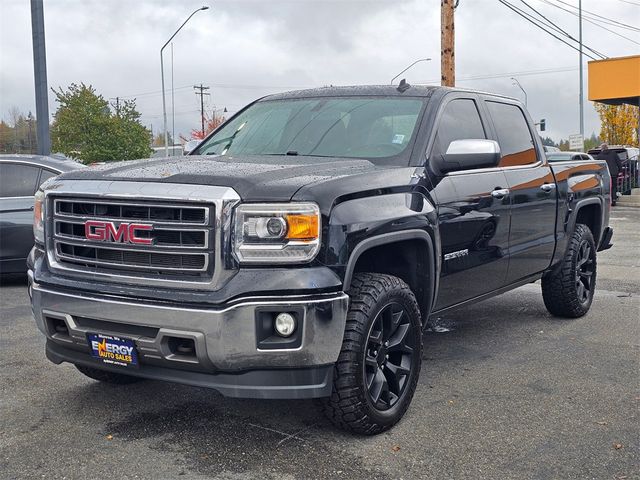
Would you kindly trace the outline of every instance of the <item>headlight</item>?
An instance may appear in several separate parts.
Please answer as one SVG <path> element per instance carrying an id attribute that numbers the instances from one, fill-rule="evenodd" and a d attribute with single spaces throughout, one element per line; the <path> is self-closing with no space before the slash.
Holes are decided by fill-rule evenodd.
<path id="1" fill-rule="evenodd" d="M 301 263 L 311 261 L 317 253 L 320 247 L 320 214 L 318 206 L 312 203 L 292 203 L 288 204 L 247 204 L 238 206 L 235 213 L 234 252 L 239 262 L 244 263 Z"/>
<path id="2" fill-rule="evenodd" d="M 44 205 L 45 195 L 42 190 L 38 190 L 34 198 L 34 206 L 33 213 L 34 211 L 33 228 L 34 238 L 37 243 L 44 244 L 44 231 L 45 209 L 45 203 Z"/>

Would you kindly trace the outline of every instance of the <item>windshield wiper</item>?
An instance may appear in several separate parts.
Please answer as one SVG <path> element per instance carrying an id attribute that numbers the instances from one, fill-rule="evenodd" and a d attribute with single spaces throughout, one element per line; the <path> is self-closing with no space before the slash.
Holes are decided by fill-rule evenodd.
<path id="1" fill-rule="evenodd" d="M 229 149 L 231 146 L 237 135 L 244 127 L 248 122 L 249 121 L 246 121 L 242 123 L 230 137 L 228 137 L 228 142 L 222 151 L 221 154 L 222 155 L 226 154 Z"/>
<path id="2" fill-rule="evenodd" d="M 240 125 L 231 136 L 220 139 L 205 146 L 209 148 L 221 144 L 225 142 L 229 142 L 225 146 L 220 154 L 224 155 L 229 148 L 233 142 L 236 136 L 239 132 L 248 122 L 246 121 Z M 204 155 L 215 155 L 218 153 L 214 151 L 207 151 Z"/>

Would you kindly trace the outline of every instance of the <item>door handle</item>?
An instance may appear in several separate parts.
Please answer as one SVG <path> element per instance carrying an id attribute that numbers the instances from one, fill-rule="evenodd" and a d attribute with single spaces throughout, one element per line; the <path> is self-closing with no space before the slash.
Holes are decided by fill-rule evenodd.
<path id="1" fill-rule="evenodd" d="M 555 189 L 556 188 L 556 184 L 554 183 L 546 183 L 542 185 L 539 188 L 545 192 L 549 192 Z"/>
<path id="2" fill-rule="evenodd" d="M 498 188 L 491 192 L 492 197 L 496 198 L 497 199 L 501 199 L 508 195 L 510 193 L 509 189 L 500 189 Z"/>

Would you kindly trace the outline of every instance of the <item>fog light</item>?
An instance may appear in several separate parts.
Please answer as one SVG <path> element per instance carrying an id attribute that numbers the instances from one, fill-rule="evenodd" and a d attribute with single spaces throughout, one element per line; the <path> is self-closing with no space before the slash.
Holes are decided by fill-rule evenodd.
<path id="1" fill-rule="evenodd" d="M 292 335 L 296 327 L 296 320 L 291 314 L 287 313 L 281 313 L 276 316 L 275 322 L 275 329 L 278 334 L 285 337 Z"/>

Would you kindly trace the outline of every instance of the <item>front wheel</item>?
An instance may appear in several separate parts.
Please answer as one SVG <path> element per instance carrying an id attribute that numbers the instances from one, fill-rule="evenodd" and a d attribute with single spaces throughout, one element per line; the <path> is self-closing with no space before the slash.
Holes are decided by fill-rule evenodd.
<path id="1" fill-rule="evenodd" d="M 416 388 L 421 366 L 422 342 L 421 315 L 414 295 L 406 283 L 394 276 L 368 273 L 355 274 L 350 292 L 350 304 L 342 347 L 335 369 L 332 394 L 324 403 L 325 414 L 338 427 L 357 433 L 371 435 L 385 431 L 397 423 L 407 410 Z"/>
<path id="2" fill-rule="evenodd" d="M 558 269 L 552 273 L 542 276 L 542 290 L 544 302 L 547 309 L 551 314 L 562 317 L 575 318 L 585 315 L 590 308 L 595 291 L 596 281 L 596 246 L 590 229 L 585 224 L 577 224 L 574 231 L 567 251 Z"/>

